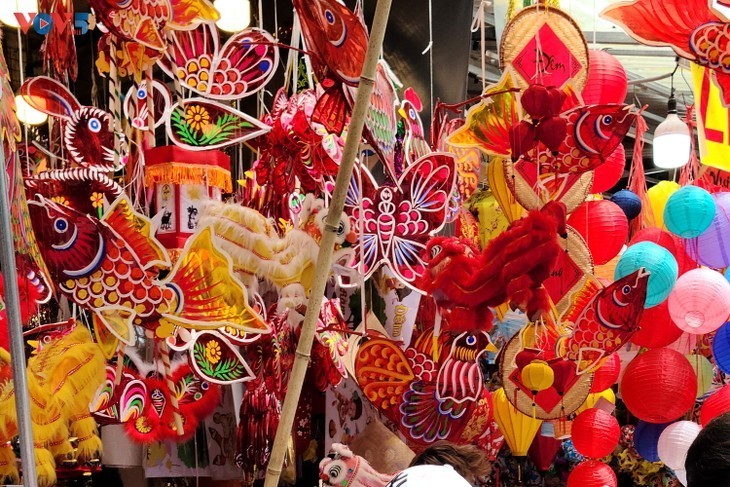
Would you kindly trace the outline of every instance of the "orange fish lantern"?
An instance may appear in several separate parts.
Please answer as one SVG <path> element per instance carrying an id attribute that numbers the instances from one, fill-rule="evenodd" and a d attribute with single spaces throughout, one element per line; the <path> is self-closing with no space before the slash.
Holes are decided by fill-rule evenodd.
<path id="1" fill-rule="evenodd" d="M 154 191 L 154 204 L 155 212 L 162 217 L 156 235 L 157 239 L 168 249 L 179 249 L 184 247 L 186 240 L 197 230 L 200 208 L 203 203 L 211 199 L 221 201 L 223 193 L 232 193 L 232 182 L 230 168 L 230 157 L 222 151 L 213 150 L 207 151 L 190 151 L 174 146 L 163 146 L 150 149 L 145 152 L 146 162 L 145 185 Z"/>

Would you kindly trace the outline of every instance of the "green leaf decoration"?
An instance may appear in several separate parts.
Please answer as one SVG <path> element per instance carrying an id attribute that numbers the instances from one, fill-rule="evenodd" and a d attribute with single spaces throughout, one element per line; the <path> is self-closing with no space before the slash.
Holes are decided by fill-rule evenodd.
<path id="1" fill-rule="evenodd" d="M 190 145 L 196 146 L 201 145 L 197 138 L 196 134 L 192 130 L 189 124 L 187 123 L 185 115 L 185 109 L 179 107 L 171 113 L 172 126 L 176 129 L 178 135 L 182 140 Z"/>

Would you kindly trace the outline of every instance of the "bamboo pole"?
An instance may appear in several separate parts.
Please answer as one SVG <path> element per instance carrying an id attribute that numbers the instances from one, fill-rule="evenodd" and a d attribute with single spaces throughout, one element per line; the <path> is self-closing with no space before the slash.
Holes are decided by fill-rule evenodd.
<path id="1" fill-rule="evenodd" d="M 28 391 L 26 371 L 25 348 L 20 311 L 20 303 L 17 279 L 15 273 L 16 265 L 14 251 L 11 222 L 6 165 L 4 149 L 0 142 L 0 264 L 4 281 L 5 299 L 10 342 L 11 363 L 13 376 L 15 403 L 19 432 L 20 447 L 23 471 L 23 482 L 26 487 L 37 487 L 37 479 L 32 424 L 30 417 L 30 401 Z"/>
<path id="2" fill-rule="evenodd" d="M 281 473 L 286 450 L 310 357 L 317 322 L 326 285 L 330 272 L 335 240 L 347 190 L 351 177 L 373 89 L 377 65 L 380 55 L 391 6 L 393 0 L 378 0 L 375 11 L 371 33 L 341 162 L 327 216 L 319 250 L 315 272 L 293 367 L 269 463 L 267 468 L 264 487 L 277 487 Z"/>

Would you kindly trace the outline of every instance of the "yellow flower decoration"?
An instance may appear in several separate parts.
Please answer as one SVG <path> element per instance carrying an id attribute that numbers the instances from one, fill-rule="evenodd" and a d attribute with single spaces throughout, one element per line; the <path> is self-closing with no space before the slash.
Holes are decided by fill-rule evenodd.
<path id="1" fill-rule="evenodd" d="M 62 196 L 55 196 L 51 198 L 51 202 L 52 201 L 59 204 L 67 206 L 71 206 L 69 201 L 66 197 Z"/>
<path id="2" fill-rule="evenodd" d="M 137 418 L 135 422 L 135 429 L 139 432 L 143 434 L 147 434 L 151 432 L 152 428 L 147 420 L 144 416 Z"/>
<path id="3" fill-rule="evenodd" d="M 201 106 L 195 105 L 186 108 L 186 121 L 189 126 L 194 130 L 198 131 L 209 125 L 210 120 L 210 116 L 207 110 Z"/>
<path id="4" fill-rule="evenodd" d="M 104 196 L 102 193 L 94 192 L 91 196 L 91 200 L 93 208 L 102 208 L 104 201 Z"/>
<path id="5" fill-rule="evenodd" d="M 221 357 L 221 349 L 219 344 L 215 341 L 211 341 L 206 342 L 205 349 L 205 354 L 208 361 L 212 364 L 216 364 L 220 361 Z"/>

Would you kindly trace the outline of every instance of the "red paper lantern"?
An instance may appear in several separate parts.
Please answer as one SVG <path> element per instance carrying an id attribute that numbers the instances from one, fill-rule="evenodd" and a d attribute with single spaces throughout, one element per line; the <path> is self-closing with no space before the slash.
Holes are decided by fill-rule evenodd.
<path id="1" fill-rule="evenodd" d="M 596 265 L 605 264 L 618 254 L 627 240 L 629 227 L 626 216 L 619 206 L 609 200 L 585 201 L 573 211 L 567 221 L 568 225 L 572 226 L 585 240 Z"/>
<path id="2" fill-rule="evenodd" d="M 588 460 L 577 465 L 569 475 L 567 483 L 567 487 L 617 487 L 617 477 L 611 468 L 607 465 L 601 462 L 594 460 Z"/>
<path id="3" fill-rule="evenodd" d="M 658 348 L 667 346 L 679 339 L 683 331 L 674 324 L 669 313 L 667 300 L 658 305 L 643 311 L 639 325 L 639 330 L 633 334 L 629 341 L 635 344 L 643 347 L 652 348 Z"/>
<path id="4" fill-rule="evenodd" d="M 591 393 L 599 393 L 607 389 L 616 383 L 619 378 L 621 366 L 620 358 L 617 353 L 613 353 L 606 358 L 599 368 L 595 371 L 591 388 Z"/>
<path id="5" fill-rule="evenodd" d="M 605 51 L 595 50 L 589 50 L 589 73 L 582 94 L 585 105 L 600 104 L 623 103 L 626 97 L 628 88 L 628 84 L 626 72 L 620 62 L 613 56 Z"/>
<path id="6" fill-rule="evenodd" d="M 621 397 L 628 410 L 638 418 L 650 423 L 664 423 L 673 421 L 684 415 L 695 403 L 697 387 L 697 378 L 689 361 L 681 353 L 665 348 L 657 348 L 638 355 L 626 368 L 620 384 Z"/>
<path id="7" fill-rule="evenodd" d="M 577 416 L 573 422 L 572 436 L 572 440 L 576 450 L 583 455 L 589 458 L 601 458 L 611 453 L 618 444 L 620 433 L 620 427 L 616 418 L 604 410 L 596 408 L 591 408 L 584 411 Z"/>
<path id="8" fill-rule="evenodd" d="M 647 241 L 652 242 L 665 248 L 674 256 L 677 261 L 679 270 L 678 274 L 680 275 L 689 270 L 697 267 L 697 265 L 687 253 L 682 239 L 658 228 L 652 227 L 648 227 L 637 232 L 632 238 L 629 244 L 630 245 L 643 241 Z"/>
<path id="9" fill-rule="evenodd" d="M 598 166 L 594 171 L 594 177 L 591 189 L 591 193 L 601 193 L 610 189 L 618 183 L 623 175 L 626 162 L 626 153 L 623 145 L 619 144 L 612 154 L 607 157 L 604 163 Z"/>
<path id="10" fill-rule="evenodd" d="M 705 400 L 701 408 L 699 417 L 700 423 L 704 428 L 710 421 L 716 417 L 725 413 L 730 412 L 730 385 L 726 385 L 718 390 Z"/>
<path id="11" fill-rule="evenodd" d="M 560 450 L 562 443 L 561 441 L 551 436 L 545 436 L 537 434 L 528 452 L 529 457 L 540 471 L 547 471 L 549 470 L 558 451 Z"/>

